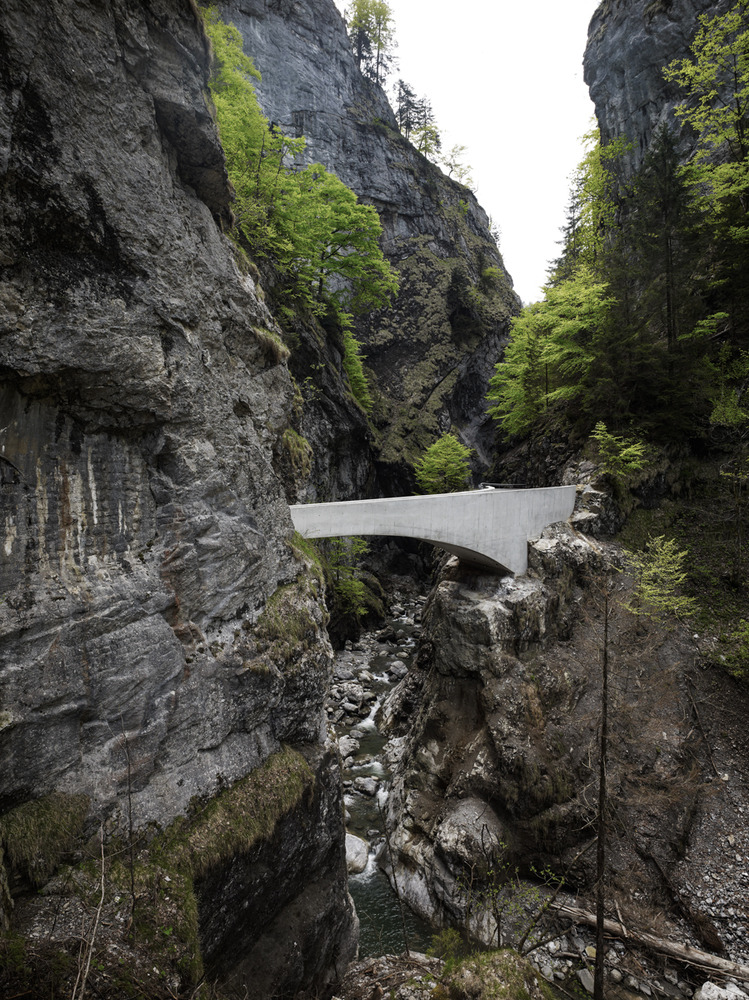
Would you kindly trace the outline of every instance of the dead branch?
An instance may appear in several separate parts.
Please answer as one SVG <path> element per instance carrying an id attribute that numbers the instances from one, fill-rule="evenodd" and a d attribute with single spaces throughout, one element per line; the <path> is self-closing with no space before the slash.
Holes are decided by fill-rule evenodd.
<path id="1" fill-rule="evenodd" d="M 749 966 L 739 964 L 693 947 L 687 944 L 682 944 L 644 932 L 625 929 L 621 923 L 610 919 L 604 919 L 604 930 L 611 936 L 627 940 L 650 950 L 673 957 L 683 962 L 700 968 L 725 974 L 749 983 Z M 597 924 L 595 914 L 577 907 L 564 904 L 556 904 L 553 908 L 556 913 L 593 927 Z"/>

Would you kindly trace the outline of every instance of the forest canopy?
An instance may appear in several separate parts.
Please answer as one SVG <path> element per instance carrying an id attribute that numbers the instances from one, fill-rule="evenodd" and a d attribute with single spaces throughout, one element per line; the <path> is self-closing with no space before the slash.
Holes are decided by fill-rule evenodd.
<path id="1" fill-rule="evenodd" d="M 678 128 L 664 125 L 655 132 L 638 173 L 631 179 L 622 167 L 628 144 L 626 136 L 604 145 L 596 132 L 586 137 L 587 149 L 573 181 L 559 258 L 552 264 L 543 301 L 528 308 L 514 321 L 510 342 L 490 384 L 490 409 L 506 435 L 531 436 L 549 420 L 564 419 L 585 437 L 600 420 L 615 432 L 631 431 L 661 445 L 705 436 L 716 423 L 736 426 L 747 422 L 749 286 L 749 57 L 749 0 L 740 0 L 726 15 L 701 19 L 690 57 L 671 63 L 664 77 L 681 88 L 683 98 L 676 109 L 677 120 L 691 132 L 697 151 L 688 164 L 683 163 Z"/>

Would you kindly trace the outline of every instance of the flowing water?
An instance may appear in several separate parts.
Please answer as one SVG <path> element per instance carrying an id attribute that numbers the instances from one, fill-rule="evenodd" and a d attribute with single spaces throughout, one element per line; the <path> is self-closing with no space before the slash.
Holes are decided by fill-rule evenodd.
<path id="1" fill-rule="evenodd" d="M 362 636 L 358 642 L 336 655 L 329 717 L 341 748 L 348 832 L 362 839 L 368 846 L 366 868 L 349 876 L 349 887 L 360 921 L 360 956 L 369 957 L 404 952 L 404 925 L 410 951 L 425 951 L 435 930 L 404 906 L 402 912 L 396 894 L 378 862 L 381 852 L 387 852 L 383 810 L 388 795 L 389 775 L 383 753 L 387 736 L 378 730 L 378 712 L 387 695 L 405 674 L 410 666 L 419 630 L 420 609 L 425 598 L 411 598 L 398 594 L 385 627 Z"/>

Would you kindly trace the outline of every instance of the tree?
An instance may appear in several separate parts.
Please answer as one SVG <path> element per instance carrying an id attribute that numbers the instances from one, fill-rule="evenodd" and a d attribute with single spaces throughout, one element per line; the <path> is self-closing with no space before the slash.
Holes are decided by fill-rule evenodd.
<path id="1" fill-rule="evenodd" d="M 395 90 L 395 113 L 399 128 L 405 138 L 409 139 L 415 123 L 416 93 L 404 80 L 398 79 Z"/>
<path id="2" fill-rule="evenodd" d="M 692 56 L 672 63 L 663 71 L 666 79 L 679 85 L 686 92 L 685 100 L 674 110 L 680 121 L 692 127 L 696 140 L 696 150 L 692 161 L 685 169 L 685 175 L 693 189 L 695 202 L 702 210 L 712 252 L 712 286 L 720 288 L 722 303 L 733 313 L 736 335 L 744 336 L 749 303 L 746 275 L 749 264 L 749 0 L 739 0 L 727 13 L 710 18 L 706 13 L 699 17 L 699 27 L 692 46 Z"/>
<path id="3" fill-rule="evenodd" d="M 599 421 L 596 425 L 591 437 L 597 444 L 601 462 L 602 471 L 620 479 L 626 479 L 642 469 L 647 464 L 647 453 L 644 442 L 624 438 L 609 433 L 604 422 Z"/>
<path id="4" fill-rule="evenodd" d="M 696 599 L 682 595 L 681 590 L 687 578 L 684 562 L 688 554 L 687 550 L 678 551 L 675 539 L 668 539 L 664 536 L 650 536 L 644 552 L 627 554 L 636 576 L 634 600 L 625 606 L 634 614 L 655 618 L 661 621 L 670 616 L 680 619 L 694 614 L 696 607 Z"/>
<path id="5" fill-rule="evenodd" d="M 583 137 L 584 155 L 573 176 L 566 223 L 562 230 L 562 255 L 551 264 L 550 284 L 554 285 L 570 278 L 581 264 L 592 272 L 601 262 L 601 255 L 606 242 L 616 230 L 617 200 L 615 193 L 617 187 L 618 165 L 629 144 L 623 139 L 614 140 L 605 146 L 601 145 L 599 129 L 595 128 Z"/>
<path id="6" fill-rule="evenodd" d="M 632 248 L 628 265 L 635 269 L 642 292 L 637 298 L 638 312 L 651 337 L 664 339 L 669 355 L 676 352 L 680 335 L 688 329 L 690 316 L 699 308 L 693 301 L 696 250 L 691 234 L 697 222 L 692 207 L 690 193 L 683 174 L 673 132 L 665 125 L 656 131 L 635 182 L 626 227 L 626 236 Z"/>
<path id="7" fill-rule="evenodd" d="M 473 180 L 471 174 L 471 167 L 464 162 L 464 156 L 467 150 L 466 146 L 455 144 L 442 158 L 442 162 L 448 172 L 448 176 L 452 177 L 454 173 L 456 181 L 472 189 L 473 189 Z"/>
<path id="8" fill-rule="evenodd" d="M 509 434 L 525 433 L 531 430 L 540 414 L 552 403 L 573 401 L 585 411 L 595 410 L 595 401 L 605 383 L 614 379 L 598 361 L 606 361 L 605 355 L 594 350 L 605 328 L 613 301 L 605 283 L 597 281 L 589 269 L 582 265 L 571 278 L 559 284 L 547 286 L 545 300 L 528 307 L 513 321 L 510 340 L 503 359 L 497 365 L 489 389 L 490 414 L 499 420 L 504 430 Z"/>
<path id="9" fill-rule="evenodd" d="M 348 31 L 360 70 L 376 82 L 383 83 L 389 70 L 395 45 L 395 38 L 392 11 L 386 0 L 352 0 L 345 13 L 348 23 Z"/>
<path id="10" fill-rule="evenodd" d="M 675 108 L 675 113 L 680 120 L 691 125 L 697 138 L 696 162 L 698 166 L 695 179 L 710 186 L 715 199 L 737 198 L 745 214 L 749 211 L 749 0 L 739 0 L 727 13 L 711 18 L 706 14 L 699 15 L 699 27 L 692 46 L 692 57 L 674 61 L 664 71 L 665 78 L 680 85 L 687 93 L 686 100 Z"/>
<path id="11" fill-rule="evenodd" d="M 441 148 L 441 135 L 437 127 L 431 104 L 427 98 L 423 97 L 414 103 L 414 117 L 412 131 L 413 143 L 419 152 L 428 158 L 434 158 Z"/>
<path id="12" fill-rule="evenodd" d="M 306 146 L 304 138 L 290 138 L 270 126 L 260 109 L 252 82 L 260 76 L 242 49 L 242 37 L 235 27 L 222 22 L 214 8 L 204 12 L 206 30 L 213 43 L 215 62 L 210 84 L 229 173 L 236 195 L 237 236 L 254 255 L 271 258 L 280 276 L 280 287 L 311 312 L 320 313 L 331 306 L 344 327 L 348 313 L 385 305 L 397 289 L 397 276 L 380 249 L 381 225 L 374 206 L 361 204 L 352 190 L 318 163 L 299 170 L 293 163 Z"/>
<path id="13" fill-rule="evenodd" d="M 470 462 L 472 450 L 461 444 L 452 433 L 446 433 L 430 446 L 414 466 L 417 484 L 424 493 L 432 494 L 456 492 L 470 488 L 471 479 Z"/>
<path id="14" fill-rule="evenodd" d="M 383 255 L 379 245 L 381 225 L 374 206 L 361 204 L 353 191 L 320 164 L 312 164 L 303 170 L 285 176 L 278 199 L 276 224 L 285 244 L 279 249 L 279 258 L 296 277 L 300 292 L 311 302 L 314 297 L 320 298 L 332 275 L 345 279 L 329 297 L 339 308 L 360 311 L 386 304 L 397 289 L 397 276 Z"/>
<path id="15" fill-rule="evenodd" d="M 686 576 L 683 566 L 687 551 L 677 551 L 674 541 L 661 537 L 651 540 L 643 553 L 628 553 L 629 560 L 635 571 L 635 582 L 631 601 L 624 600 L 622 586 L 611 571 L 603 574 L 594 583 L 600 626 L 598 642 L 601 674 L 600 723 L 598 737 L 598 792 L 596 814 L 596 951 L 594 971 L 594 1000 L 604 1000 L 605 920 L 607 853 L 607 835 L 609 824 L 609 804 L 607 778 L 610 737 L 611 681 L 612 653 L 621 614 L 628 612 L 646 615 L 663 623 L 671 616 L 682 618 L 694 612 L 694 601 L 680 592 Z"/>

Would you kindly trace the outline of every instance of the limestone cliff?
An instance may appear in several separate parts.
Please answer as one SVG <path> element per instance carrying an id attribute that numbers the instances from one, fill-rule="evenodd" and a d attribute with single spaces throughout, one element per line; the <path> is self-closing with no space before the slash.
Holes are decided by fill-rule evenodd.
<path id="1" fill-rule="evenodd" d="M 688 56 L 697 28 L 699 15 L 715 16 L 724 13 L 733 5 L 731 0 L 603 0 L 591 21 L 584 61 L 584 78 L 589 88 L 604 143 L 623 135 L 633 143 L 625 158 L 628 171 L 633 172 L 638 169 L 655 129 L 662 123 L 674 124 L 673 107 L 680 97 L 678 90 L 663 79 L 663 68 L 674 60 Z M 685 130 L 681 140 L 685 153 L 690 147 L 690 134 Z"/>
<path id="2" fill-rule="evenodd" d="M 726 821 L 737 828 L 736 805 L 746 794 L 746 781 L 732 736 L 720 732 L 725 695 L 717 696 L 711 677 L 696 669 L 696 647 L 683 629 L 665 628 L 626 611 L 630 580 L 618 572 L 606 605 L 601 583 L 607 564 L 621 561 L 615 547 L 582 535 L 568 525 L 554 525 L 529 545 L 529 575 L 512 580 L 453 567 L 443 574 L 425 606 L 423 635 L 415 669 L 401 684 L 384 711 L 393 731 L 391 751 L 395 772 L 388 813 L 399 888 L 413 907 L 435 921 L 466 926 L 487 943 L 497 943 L 497 917 L 505 912 L 499 932 L 511 941 L 518 900 L 503 884 L 518 864 L 522 873 L 549 865 L 582 900 L 591 899 L 595 878 L 595 832 L 602 651 L 606 642 L 610 674 L 609 707 L 607 898 L 621 908 L 626 924 L 649 928 L 656 912 L 676 893 L 692 925 L 662 924 L 664 936 L 694 935 L 693 941 L 743 954 L 745 939 L 732 917 L 743 889 L 727 874 L 720 908 L 703 908 L 698 896 L 707 853 L 712 853 L 706 885 L 717 868 L 733 871 L 733 838 L 715 832 Z M 711 783 L 718 773 L 726 784 Z"/>
<path id="3" fill-rule="evenodd" d="M 490 229 L 490 221 L 468 189 L 445 176 L 401 135 L 383 90 L 360 75 L 341 17 L 332 0 L 225 0 L 218 5 L 224 18 L 240 28 L 246 50 L 263 76 L 256 89 L 266 116 L 288 133 L 307 137 L 306 160 L 321 162 L 381 214 L 384 252 L 400 273 L 401 290 L 393 308 L 362 319 L 357 329 L 374 383 L 376 400 L 374 414 L 380 487 L 398 493 L 409 484 L 408 464 L 443 431 L 453 426 L 470 445 L 487 450 L 493 434 L 484 403 L 487 384 L 507 335 L 508 321 L 519 305 Z"/>
<path id="4" fill-rule="evenodd" d="M 0 17 L 0 477 L 3 486 L 0 624 L 0 830 L 13 894 L 43 883 L 61 858 L 80 859 L 81 845 L 102 821 L 106 834 L 162 826 L 277 759 L 283 743 L 298 746 L 310 767 L 306 794 L 263 803 L 263 785 L 256 786 L 252 810 L 270 809 L 266 839 L 278 828 L 274 864 L 286 871 L 287 889 L 278 895 L 263 859 L 236 872 L 219 851 L 210 872 L 211 893 L 192 896 L 211 972 L 218 979 L 232 974 L 220 955 L 227 932 L 208 933 L 220 905 L 253 897 L 264 926 L 250 923 L 241 960 L 246 975 L 252 938 L 277 921 L 276 947 L 257 960 L 278 990 L 324 981 L 334 963 L 353 954 L 355 929 L 341 852 L 340 782 L 334 757 L 324 754 L 323 700 L 331 664 L 318 580 L 288 545 L 293 530 L 278 472 L 295 396 L 278 330 L 249 276 L 239 273 L 221 227 L 230 214 L 230 191 L 217 132 L 204 97 L 209 67 L 208 45 L 190 0 L 64 0 L 38 5 L 8 0 Z M 330 896 L 328 927 L 304 917 L 312 889 Z M 257 850 L 257 837 L 247 832 L 237 855 Z M 57 834 L 43 834 L 49 812 L 57 816 Z M 315 836 L 329 848 L 309 851 Z M 282 827 L 287 806 L 295 821 Z M 23 905 L 15 913 L 23 930 Z"/>

